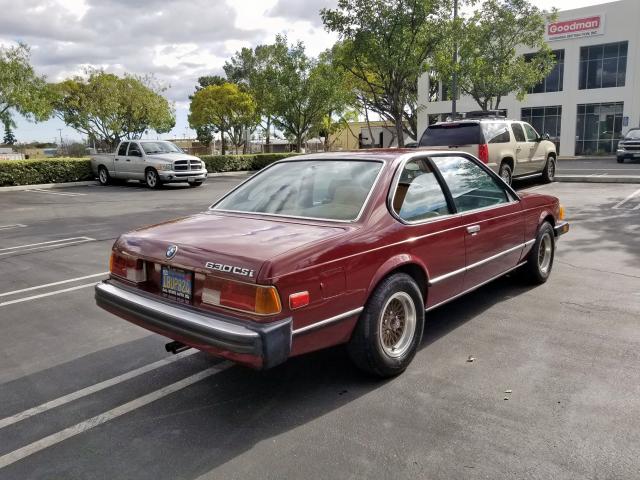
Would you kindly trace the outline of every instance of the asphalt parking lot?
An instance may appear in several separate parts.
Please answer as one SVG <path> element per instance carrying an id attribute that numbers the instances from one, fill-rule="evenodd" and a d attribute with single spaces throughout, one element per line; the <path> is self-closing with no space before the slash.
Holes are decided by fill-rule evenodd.
<path id="1" fill-rule="evenodd" d="M 605 176 L 640 176 L 640 158 L 634 159 L 626 159 L 624 163 L 618 164 L 615 157 L 584 157 L 586 158 L 566 159 L 559 160 L 557 173 L 560 175 L 581 175 L 600 177 Z"/>
<path id="2" fill-rule="evenodd" d="M 560 196 L 572 228 L 559 242 L 552 278 L 543 286 L 527 287 L 508 276 L 429 314 L 423 345 L 406 373 L 384 383 L 364 376 L 351 365 L 341 347 L 297 358 L 267 372 L 257 372 L 189 350 L 175 357 L 164 352 L 166 340 L 99 310 L 93 302 L 93 284 L 105 276 L 110 246 L 120 232 L 202 210 L 245 176 L 212 177 L 205 186 L 195 189 L 172 186 L 154 192 L 137 185 L 0 192 L 0 479 L 177 479 L 252 478 L 607 479 L 640 479 L 640 192 L 638 185 L 557 183 L 543 186 L 528 182 L 518 188 Z"/>

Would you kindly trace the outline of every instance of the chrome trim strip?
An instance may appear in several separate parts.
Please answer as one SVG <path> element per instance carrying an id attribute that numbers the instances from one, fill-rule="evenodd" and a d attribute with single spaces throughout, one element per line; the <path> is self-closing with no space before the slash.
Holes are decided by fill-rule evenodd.
<path id="1" fill-rule="evenodd" d="M 429 286 L 432 286 L 442 281 L 462 273 L 466 273 L 468 271 L 492 261 L 497 259 L 503 256 L 513 252 L 519 249 L 525 248 L 535 242 L 535 239 L 533 239 L 524 243 L 511 248 L 463 268 L 456 270 L 440 276 L 436 277 L 429 281 Z"/>
<path id="2" fill-rule="evenodd" d="M 222 201 L 246 183 L 273 166 L 278 164 L 285 163 L 320 160 L 324 157 L 312 158 L 305 158 L 302 154 L 300 158 L 292 159 L 285 159 L 272 163 L 245 180 L 224 195 L 208 208 L 207 212 L 219 212 L 261 216 L 318 221 L 323 221 L 339 223 L 355 223 L 359 221 L 368 205 L 370 199 L 377 187 L 383 172 L 386 164 L 383 160 L 359 158 L 333 158 L 327 154 L 327 160 L 345 161 L 349 160 L 363 162 L 379 163 L 381 166 L 356 218 L 350 220 L 330 219 L 318 217 L 309 217 L 288 215 L 259 212 L 252 212 L 232 210 L 220 209 L 214 208 Z"/>
<path id="3" fill-rule="evenodd" d="M 359 308 L 349 311 L 327 319 L 293 330 L 292 334 L 294 336 L 324 327 L 325 326 L 353 316 L 363 311 L 364 307 L 359 307 Z"/>
<path id="4" fill-rule="evenodd" d="M 425 309 L 425 312 L 428 312 L 436 308 L 452 301 L 472 291 L 477 289 L 494 280 L 526 264 L 528 262 L 524 261 L 509 269 L 483 282 L 464 291 L 459 293 L 454 296 L 439 303 L 429 307 Z"/>

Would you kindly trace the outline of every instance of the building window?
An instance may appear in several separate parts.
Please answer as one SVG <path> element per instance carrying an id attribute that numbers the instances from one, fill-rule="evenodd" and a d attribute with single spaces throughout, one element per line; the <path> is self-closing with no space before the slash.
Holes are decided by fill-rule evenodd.
<path id="1" fill-rule="evenodd" d="M 556 146 L 556 151 L 560 151 L 560 142 L 561 124 L 562 106 L 549 106 L 547 107 L 521 108 L 521 120 L 528 123 L 534 127 L 534 129 L 542 135 L 549 134 L 550 140 L 554 142 Z"/>
<path id="2" fill-rule="evenodd" d="M 562 91 L 563 89 L 564 61 L 564 50 L 555 50 L 553 53 L 556 59 L 556 63 L 550 73 L 538 84 L 530 89 L 528 93 L 542 93 Z M 537 54 L 526 54 L 524 58 L 528 61 Z"/>
<path id="3" fill-rule="evenodd" d="M 615 153 L 618 142 L 621 136 L 623 111 L 623 102 L 616 102 L 614 103 L 578 104 L 577 109 L 576 136 L 576 154 L 580 155 L 599 154 L 608 154 Z"/>
<path id="4" fill-rule="evenodd" d="M 620 87 L 625 86 L 628 41 L 622 42 L 591 46 L 581 48 L 580 55 L 579 89 L 590 89 L 614 87 Z"/>

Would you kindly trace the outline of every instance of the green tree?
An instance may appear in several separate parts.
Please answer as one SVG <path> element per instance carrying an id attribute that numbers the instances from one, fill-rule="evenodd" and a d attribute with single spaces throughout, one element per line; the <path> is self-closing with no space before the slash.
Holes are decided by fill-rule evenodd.
<path id="1" fill-rule="evenodd" d="M 5 126 L 4 136 L 3 143 L 6 145 L 13 145 L 16 143 L 16 139 L 9 123 L 6 123 Z"/>
<path id="2" fill-rule="evenodd" d="M 243 91 L 236 85 L 229 82 L 219 86 L 211 85 L 199 90 L 193 95 L 190 107 L 190 113 L 188 118 L 190 126 L 195 129 L 205 127 L 220 131 L 222 136 L 222 155 L 226 153 L 224 138 L 228 134 L 237 149 L 244 144 L 243 132 L 257 123 L 256 108 L 255 101 L 249 93 Z"/>
<path id="3" fill-rule="evenodd" d="M 30 51 L 27 45 L 21 43 L 15 47 L 0 47 L 0 121 L 6 126 L 15 126 L 11 116 L 12 109 L 30 120 L 40 121 L 48 119 L 51 115 L 52 110 L 48 88 L 44 77 L 36 75 L 30 63 Z"/>
<path id="4" fill-rule="evenodd" d="M 364 108 L 373 111 L 394 124 L 399 147 L 404 145 L 404 132 L 417 139 L 417 84 L 419 76 L 427 70 L 427 61 L 444 39 L 443 25 L 448 14 L 449 0 L 338 0 L 337 9 L 322 9 L 321 16 L 327 30 L 339 34 L 341 42 L 335 56 L 340 65 L 352 74 L 357 81 L 358 96 Z"/>
<path id="5" fill-rule="evenodd" d="M 74 77 L 53 86 L 55 115 L 68 125 L 91 138 L 101 140 L 114 149 L 121 140 L 139 138 L 148 130 L 153 130 L 159 133 L 166 133 L 175 126 L 175 115 L 172 107 L 166 98 L 162 96 L 163 89 L 156 85 L 151 77 L 139 77 L 128 75 L 121 77 L 98 70 L 89 70 L 86 78 Z"/>
<path id="6" fill-rule="evenodd" d="M 282 130 L 286 137 L 294 140 L 298 151 L 301 151 L 302 144 L 309 136 L 311 132 L 321 124 L 324 117 L 335 109 L 336 97 L 336 88 L 330 68 L 325 62 L 311 58 L 306 55 L 304 45 L 300 42 L 285 49 L 279 48 L 275 59 L 276 71 L 276 78 L 274 96 L 275 126 Z M 278 36 L 275 44 L 286 45 L 286 37 Z"/>
<path id="7" fill-rule="evenodd" d="M 202 76 L 198 78 L 198 83 L 195 88 L 196 92 L 211 85 L 220 86 L 228 82 L 224 77 L 217 75 L 210 75 L 208 76 Z M 206 125 L 201 127 L 196 127 L 196 139 L 202 144 L 208 147 L 213 140 L 213 133 L 220 133 L 209 126 Z M 193 95 L 189 96 L 190 101 L 193 99 Z M 221 142 L 225 142 L 223 138 Z"/>
<path id="8" fill-rule="evenodd" d="M 239 51 L 225 64 L 224 69 L 229 80 L 247 88 L 256 101 L 257 112 L 261 120 L 261 127 L 265 133 L 266 150 L 270 152 L 270 143 L 272 127 L 276 113 L 276 98 L 275 93 L 278 87 L 278 76 L 277 59 L 287 54 L 287 46 L 281 37 L 277 37 L 275 44 L 259 45 L 253 49 L 245 48 Z"/>
<path id="9" fill-rule="evenodd" d="M 451 21 L 446 28 L 448 41 L 442 44 L 434 57 L 434 66 L 440 80 L 449 83 L 455 69 L 458 73 L 459 92 L 471 96 L 482 110 L 499 108 L 502 97 L 514 92 L 519 100 L 523 99 L 529 89 L 543 80 L 553 67 L 556 59 L 544 40 L 545 22 L 555 18 L 555 12 L 550 13 L 540 10 L 528 0 L 486 0 L 468 19 L 461 18 L 456 22 Z M 519 55 L 516 49 L 518 46 L 536 50 L 536 54 L 529 58 Z M 452 61 L 454 45 L 453 39 L 457 39 L 459 54 L 459 61 L 456 66 Z"/>

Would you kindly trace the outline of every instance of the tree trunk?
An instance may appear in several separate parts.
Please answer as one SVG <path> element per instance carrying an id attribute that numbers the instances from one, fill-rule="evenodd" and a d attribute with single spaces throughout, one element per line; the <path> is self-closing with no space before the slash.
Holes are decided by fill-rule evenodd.
<path id="1" fill-rule="evenodd" d="M 270 135 L 271 123 L 271 117 L 268 117 L 267 120 L 266 130 L 266 134 L 265 145 L 266 153 L 271 153 Z"/>
<path id="2" fill-rule="evenodd" d="M 402 119 L 402 115 L 400 115 L 395 117 L 395 129 L 397 138 L 398 148 L 403 148 L 404 146 L 404 131 Z"/>
<path id="3" fill-rule="evenodd" d="M 221 154 L 224 155 L 226 154 L 225 134 L 224 130 L 221 130 Z"/>
<path id="4" fill-rule="evenodd" d="M 302 143 L 302 135 L 300 135 L 296 137 L 296 149 L 298 153 L 301 153 Z"/>
<path id="5" fill-rule="evenodd" d="M 364 108 L 365 114 L 365 119 L 366 121 L 369 134 L 369 144 L 371 147 L 374 143 L 374 140 L 371 126 L 368 113 L 368 109 L 366 107 Z"/>

